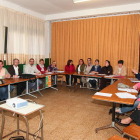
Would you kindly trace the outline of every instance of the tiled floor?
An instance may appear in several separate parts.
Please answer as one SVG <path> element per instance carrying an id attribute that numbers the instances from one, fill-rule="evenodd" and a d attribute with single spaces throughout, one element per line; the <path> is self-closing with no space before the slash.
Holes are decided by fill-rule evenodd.
<path id="1" fill-rule="evenodd" d="M 46 89 L 40 92 L 45 96 L 41 97 L 39 93 L 35 93 L 35 94 L 38 98 L 36 99 L 30 96 L 25 96 L 22 98 L 29 99 L 36 101 L 37 103 L 45 105 L 44 109 L 42 110 L 43 114 L 44 124 L 44 140 L 106 140 L 110 137 L 116 134 L 120 135 L 117 131 L 112 128 L 100 131 L 96 134 L 95 132 L 95 128 L 102 126 L 107 125 L 111 123 L 111 115 L 108 115 L 108 112 L 112 105 L 111 103 L 104 102 L 93 100 L 92 97 L 93 96 L 95 92 L 92 90 L 85 89 L 81 89 L 74 91 L 75 87 L 71 88 L 71 91 L 68 91 L 68 87 L 65 87 L 65 83 L 63 86 L 58 86 L 58 91 L 53 90 L 55 89 Z M 4 133 L 5 134 L 9 133 L 12 130 L 16 129 L 16 117 L 13 117 L 11 113 L 7 112 L 6 113 L 6 119 Z M 28 117 L 29 120 L 30 132 L 34 132 L 38 129 L 39 119 L 39 112 L 33 114 Z M 24 129 L 25 130 L 26 129 L 25 125 L 24 120 L 21 116 L 20 118 L 20 128 Z M 16 136 L 17 134 L 16 133 L 12 135 L 4 139 L 4 140 L 8 140 L 11 136 Z M 30 136 L 30 140 L 34 140 L 32 136 Z M 123 129 L 125 127 L 119 126 L 120 129 Z M 25 135 L 24 133 L 20 133 L 20 135 Z M 0 122 L 1 124 L 1 120 L 0 118 Z"/>

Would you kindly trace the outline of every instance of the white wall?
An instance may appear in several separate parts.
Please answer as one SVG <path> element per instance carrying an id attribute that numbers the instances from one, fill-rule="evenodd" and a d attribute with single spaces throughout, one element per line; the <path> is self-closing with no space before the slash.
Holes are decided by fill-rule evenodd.
<path id="1" fill-rule="evenodd" d="M 11 9 L 16 10 L 21 12 L 26 13 L 28 14 L 42 19 L 45 20 L 45 15 L 38 13 L 28 9 L 22 7 L 13 3 L 9 2 L 5 0 L 0 0 L 0 5 L 5 6 L 3 7 L 7 7 Z"/>
<path id="2" fill-rule="evenodd" d="M 63 13 L 58 14 L 46 15 L 45 19 L 48 20 L 53 20 L 66 19 L 73 18 L 82 17 L 91 16 L 104 15 L 109 14 L 129 12 L 136 11 L 140 11 L 140 3 L 137 3 L 135 4 L 122 5 L 118 6 L 106 7 L 93 9 L 85 10 L 76 11 Z"/>

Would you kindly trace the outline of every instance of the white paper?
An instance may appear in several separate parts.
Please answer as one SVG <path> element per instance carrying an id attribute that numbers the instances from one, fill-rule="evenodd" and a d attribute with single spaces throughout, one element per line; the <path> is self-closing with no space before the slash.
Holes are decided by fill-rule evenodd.
<path id="1" fill-rule="evenodd" d="M 94 73 L 89 73 L 90 75 L 94 75 Z"/>
<path id="2" fill-rule="evenodd" d="M 137 97 L 136 96 L 126 92 L 122 92 L 122 94 L 120 91 L 119 93 L 115 93 L 119 98 L 128 99 L 126 98 L 131 99 L 136 99 Z"/>
<path id="3" fill-rule="evenodd" d="M 94 95 L 104 96 L 109 97 L 113 96 L 111 95 L 113 94 L 108 93 L 96 92 Z"/>
<path id="4" fill-rule="evenodd" d="M 130 79 L 131 82 L 136 82 L 137 83 L 138 82 L 139 84 L 140 81 L 136 78 L 127 78 Z"/>
<path id="5" fill-rule="evenodd" d="M 97 74 L 102 76 L 103 75 L 107 75 L 105 74 Z"/>
<path id="6" fill-rule="evenodd" d="M 47 74 L 53 74 L 53 72 L 46 72 L 48 73 L 44 73 Z"/>
<path id="7" fill-rule="evenodd" d="M 108 75 L 106 76 L 103 77 L 110 78 L 111 78 L 115 75 Z"/>
<path id="8" fill-rule="evenodd" d="M 64 71 L 55 71 L 58 73 L 64 73 Z"/>
<path id="9" fill-rule="evenodd" d="M 138 93 L 138 91 L 134 89 L 124 88 L 118 88 L 119 91 L 125 91 L 133 93 Z"/>

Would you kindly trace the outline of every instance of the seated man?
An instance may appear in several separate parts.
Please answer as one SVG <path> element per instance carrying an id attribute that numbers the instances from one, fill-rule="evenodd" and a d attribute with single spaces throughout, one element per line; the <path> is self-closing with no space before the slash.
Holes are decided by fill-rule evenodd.
<path id="1" fill-rule="evenodd" d="M 54 61 L 52 62 L 52 64 L 47 67 L 48 72 L 54 72 L 54 71 L 58 71 L 58 68 L 56 67 L 56 62 Z M 55 86 L 56 87 L 57 85 L 54 83 L 57 82 L 57 75 L 55 80 L 55 76 L 51 76 L 51 79 L 53 81 L 53 86 Z M 55 81 L 56 80 L 56 81 Z"/>
<path id="2" fill-rule="evenodd" d="M 16 78 L 22 74 L 22 72 L 20 68 L 18 67 L 19 63 L 19 60 L 18 59 L 14 59 L 13 61 L 13 65 L 11 65 L 8 69 L 9 74 L 10 72 L 11 77 Z M 26 88 L 26 82 L 19 82 L 21 83 L 16 83 L 17 87 L 17 95 L 21 95 L 21 94 Z"/>
<path id="3" fill-rule="evenodd" d="M 24 69 L 24 74 L 36 74 L 37 75 L 42 73 L 36 68 L 36 66 L 34 64 L 34 60 L 32 57 L 29 61 L 29 64 L 26 65 Z M 30 81 L 28 86 L 29 90 L 36 90 L 37 89 L 37 80 L 36 82 L 32 83 Z M 42 81 L 40 80 L 38 80 L 39 83 L 38 84 L 39 85 L 43 84 L 42 83 Z"/>
<path id="4" fill-rule="evenodd" d="M 136 121 L 136 123 L 139 127 L 140 125 L 140 103 L 139 103 L 136 110 L 130 115 L 130 117 L 123 119 L 116 118 L 115 120 L 118 124 L 127 126 L 131 124 L 130 123 L 133 121 Z"/>
<path id="5" fill-rule="evenodd" d="M 11 77 L 7 70 L 4 68 L 3 67 L 3 62 L 4 61 L 0 60 L 0 79 L 9 78 Z M 0 89 L 0 100 L 4 100 L 8 98 L 8 86 L 1 86 Z M 10 89 L 11 92 L 13 90 L 13 86 L 11 84 Z"/>
<path id="6" fill-rule="evenodd" d="M 93 65 L 92 63 L 92 59 L 90 58 L 87 59 L 87 64 L 84 69 L 83 73 L 85 74 L 89 74 L 90 71 Z M 89 82 L 87 80 L 89 79 L 86 77 L 82 77 L 81 81 L 83 82 L 81 83 L 87 83 L 87 87 L 89 87 Z"/>
<path id="7" fill-rule="evenodd" d="M 96 74 L 101 73 L 101 66 L 99 64 L 99 60 L 97 58 L 95 61 L 95 66 L 94 64 L 90 71 L 90 73 Z M 94 89 L 96 87 L 96 83 L 97 79 L 93 78 L 89 78 L 89 82 L 92 86 Z"/>
<path id="8" fill-rule="evenodd" d="M 116 66 L 113 74 L 116 75 L 122 76 L 126 76 L 127 74 L 127 70 L 125 66 L 123 66 L 124 61 L 123 60 L 119 60 L 118 62 L 118 66 Z"/>

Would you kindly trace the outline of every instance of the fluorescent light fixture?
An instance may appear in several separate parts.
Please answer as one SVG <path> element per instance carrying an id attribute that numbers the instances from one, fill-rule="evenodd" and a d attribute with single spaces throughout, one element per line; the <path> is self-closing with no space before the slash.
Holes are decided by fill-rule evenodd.
<path id="1" fill-rule="evenodd" d="M 78 3 L 83 2 L 90 1 L 92 0 L 73 0 L 74 3 Z"/>

